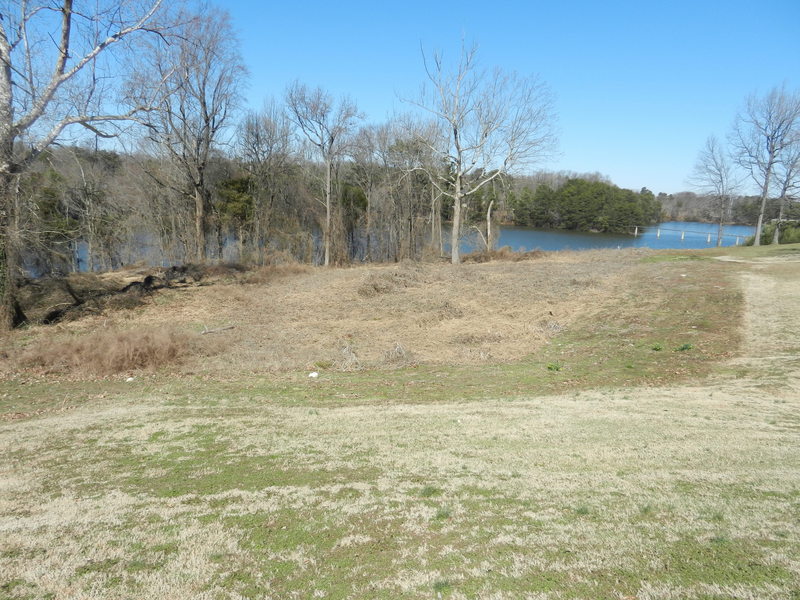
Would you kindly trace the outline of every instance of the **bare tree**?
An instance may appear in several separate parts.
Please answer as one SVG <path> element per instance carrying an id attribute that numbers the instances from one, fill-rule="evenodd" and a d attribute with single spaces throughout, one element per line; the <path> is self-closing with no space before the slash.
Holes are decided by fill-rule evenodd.
<path id="1" fill-rule="evenodd" d="M 287 176 L 292 166 L 291 157 L 291 141 L 292 127 L 285 112 L 273 102 L 266 103 L 261 111 L 247 113 L 239 126 L 236 149 L 241 162 L 250 179 L 254 208 L 252 237 L 255 245 L 259 263 L 264 263 L 263 249 L 273 221 L 273 214 Z"/>
<path id="2" fill-rule="evenodd" d="M 391 162 L 393 145 L 396 141 L 396 126 L 390 122 L 379 125 L 370 125 L 361 128 L 355 137 L 351 150 L 351 155 L 353 162 L 352 174 L 354 179 L 364 192 L 366 199 L 364 231 L 365 237 L 365 249 L 364 260 L 373 260 L 372 248 L 375 241 L 376 223 L 374 218 L 375 208 L 381 197 L 388 198 L 392 182 L 393 170 Z"/>
<path id="3" fill-rule="evenodd" d="M 715 204 L 715 212 L 718 217 L 718 225 L 717 246 L 721 246 L 725 221 L 729 215 L 733 196 L 737 191 L 739 184 L 727 154 L 716 137 L 712 135 L 707 139 L 705 144 L 698 156 L 690 182 L 704 194 L 710 196 Z"/>
<path id="4" fill-rule="evenodd" d="M 207 8 L 202 14 L 185 16 L 176 41 L 170 44 L 154 43 L 141 63 L 142 67 L 134 78 L 135 101 L 152 94 L 152 88 L 165 85 L 168 93 L 162 95 L 157 110 L 151 112 L 148 123 L 151 139 L 171 158 L 179 173 L 178 181 L 161 180 L 188 198 L 194 207 L 195 235 L 195 259 L 201 262 L 207 259 L 206 234 L 211 191 L 209 176 L 209 163 L 215 150 L 224 142 L 223 136 L 240 99 L 239 93 L 246 75 L 229 15 L 225 10 Z"/>
<path id="5" fill-rule="evenodd" d="M 778 185 L 779 213 L 774 232 L 772 243 L 779 244 L 782 225 L 788 202 L 796 197 L 800 182 L 800 128 L 798 128 L 796 140 L 783 151 L 776 166 L 775 178 Z"/>
<path id="6" fill-rule="evenodd" d="M 731 138 L 737 162 L 748 171 L 754 182 L 759 186 L 761 203 L 755 236 L 754 245 L 760 245 L 760 241 L 766 204 L 776 167 L 781 155 L 796 142 L 798 136 L 797 131 L 800 126 L 800 94 L 790 93 L 783 87 L 773 88 L 764 98 L 752 95 L 747 99 L 745 109 L 736 118 Z"/>
<path id="7" fill-rule="evenodd" d="M 296 81 L 286 91 L 286 102 L 292 119 L 299 128 L 302 134 L 315 149 L 323 163 L 325 172 L 324 179 L 323 203 L 325 207 L 325 221 L 323 227 L 324 265 L 329 267 L 331 259 L 331 246 L 334 168 L 336 164 L 347 152 L 347 142 L 361 116 L 354 102 L 344 97 L 336 103 L 331 95 L 320 88 L 311 89 Z"/>
<path id="8" fill-rule="evenodd" d="M 125 54 L 131 52 L 144 33 L 165 33 L 163 0 L 101 0 L 75 8 L 72 0 L 42 1 L 11 0 L 5 3 L 0 19 L 0 292 L 2 298 L 0 325 L 8 328 L 24 319 L 17 302 L 16 281 L 19 259 L 19 246 L 15 226 L 15 189 L 18 178 L 43 151 L 73 125 L 82 125 L 98 135 L 111 135 L 105 125 L 134 118 L 152 106 L 151 98 L 142 98 L 142 102 L 123 108 L 112 105 L 118 65 Z M 116 56 L 117 62 L 102 59 Z"/>
<path id="9" fill-rule="evenodd" d="M 424 139 L 437 159 L 438 165 L 425 167 L 435 187 L 452 201 L 453 217 L 451 244 L 451 259 L 453 264 L 460 263 L 459 242 L 463 211 L 467 198 L 501 175 L 529 165 L 540 159 L 552 149 L 555 140 L 551 96 L 545 85 L 535 77 L 523 78 L 497 70 L 485 71 L 478 66 L 476 57 L 477 49 L 462 47 L 458 62 L 452 70 L 448 68 L 438 52 L 430 61 L 422 54 L 428 81 L 415 105 L 427 112 L 435 126 L 434 134 Z"/>

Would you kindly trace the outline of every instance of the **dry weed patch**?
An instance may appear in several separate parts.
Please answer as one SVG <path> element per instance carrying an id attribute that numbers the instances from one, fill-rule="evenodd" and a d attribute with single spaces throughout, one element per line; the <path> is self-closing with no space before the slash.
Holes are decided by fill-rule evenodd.
<path id="1" fill-rule="evenodd" d="M 386 358 L 398 345 L 419 365 L 469 365 L 517 361 L 535 352 L 599 299 L 610 302 L 618 280 L 637 264 L 637 254 L 589 253 L 577 257 L 463 265 L 457 268 L 440 264 L 403 264 L 395 266 L 367 266 L 335 270 L 315 269 L 297 276 L 272 279 L 266 284 L 246 288 L 246 298 L 232 286 L 184 290 L 170 307 L 170 318 L 191 327 L 201 324 L 235 324 L 226 353 L 202 364 L 203 371 L 223 375 L 314 369 L 315 365 L 328 364 L 351 371 L 355 363 L 350 352 L 341 353 L 346 341 L 361 369 L 395 365 Z M 148 308 L 140 317 L 152 321 L 162 318 L 160 311 Z"/>
<path id="2" fill-rule="evenodd" d="M 173 330 L 149 328 L 123 331 L 100 331 L 57 341 L 41 340 L 23 354 L 20 360 L 23 365 L 48 372 L 67 372 L 103 375 L 140 370 L 155 370 L 172 365 L 197 351 L 199 347 L 199 341 L 196 337 Z"/>

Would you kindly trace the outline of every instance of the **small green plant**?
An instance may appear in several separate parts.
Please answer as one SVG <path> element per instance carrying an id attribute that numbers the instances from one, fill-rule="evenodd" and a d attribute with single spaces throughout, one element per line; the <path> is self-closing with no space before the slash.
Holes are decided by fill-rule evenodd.
<path id="1" fill-rule="evenodd" d="M 434 582 L 433 587 L 434 592 L 440 593 L 446 591 L 452 587 L 452 583 L 448 580 L 438 580 Z"/>
<path id="2" fill-rule="evenodd" d="M 589 514 L 590 514 L 590 510 L 587 506 L 583 505 L 582 505 L 575 507 L 574 511 L 576 515 L 585 516 Z"/>
<path id="3" fill-rule="evenodd" d="M 329 369 L 333 366 L 333 362 L 329 360 L 322 360 L 314 363 L 314 367 L 319 370 L 324 370 Z"/>
<path id="4" fill-rule="evenodd" d="M 660 343 L 656 343 L 651 346 L 651 350 L 656 351 L 662 351 L 663 349 L 663 345 Z"/>
<path id="5" fill-rule="evenodd" d="M 686 351 L 693 349 L 693 345 L 689 343 L 685 343 L 675 348 L 676 353 L 677 352 L 681 352 Z"/>
<path id="6" fill-rule="evenodd" d="M 435 520 L 442 520 L 449 519 L 452 514 L 451 510 L 445 507 L 440 507 L 437 511 L 435 515 Z"/>
<path id="7" fill-rule="evenodd" d="M 550 362 L 552 363 L 547 363 L 546 367 L 548 371 L 555 371 L 553 372 L 561 371 L 562 367 L 562 365 L 558 362 Z"/>
<path id="8" fill-rule="evenodd" d="M 423 498 L 433 497 L 441 493 L 440 489 L 430 485 L 426 485 L 419 491 L 418 495 Z"/>
<path id="9" fill-rule="evenodd" d="M 729 542 L 730 541 L 727 536 L 723 534 L 719 534 L 713 537 L 712 537 L 710 541 L 714 544 L 725 544 Z"/>

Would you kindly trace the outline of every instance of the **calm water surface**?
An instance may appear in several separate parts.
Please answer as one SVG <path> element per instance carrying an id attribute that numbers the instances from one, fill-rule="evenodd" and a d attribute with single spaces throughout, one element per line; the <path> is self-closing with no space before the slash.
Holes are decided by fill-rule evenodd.
<path id="1" fill-rule="evenodd" d="M 503 226 L 500 231 L 497 247 L 508 246 L 514 250 L 576 250 L 606 248 L 644 247 L 656 249 L 695 249 L 716 247 L 717 225 L 693 222 L 665 222 L 639 231 L 638 236 L 628 235 L 575 232 L 552 230 L 543 230 L 521 227 Z M 725 227 L 722 246 L 732 246 L 744 244 L 747 237 L 754 235 L 755 227 L 730 225 Z M 463 252 L 472 250 L 480 245 L 477 240 L 470 238 L 463 242 Z"/>

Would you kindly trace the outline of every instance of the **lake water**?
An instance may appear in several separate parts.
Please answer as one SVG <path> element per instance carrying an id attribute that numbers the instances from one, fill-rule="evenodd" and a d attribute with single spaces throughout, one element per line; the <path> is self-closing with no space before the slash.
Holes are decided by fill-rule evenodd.
<path id="1" fill-rule="evenodd" d="M 638 230 L 638 235 L 575 232 L 556 230 L 544 230 L 521 227 L 507 226 L 501 227 L 497 247 L 508 246 L 512 249 L 525 251 L 537 249 L 552 251 L 557 250 L 582 250 L 587 249 L 644 247 L 656 249 L 695 249 L 716 247 L 717 226 L 713 224 L 692 222 L 665 222 L 658 225 Z M 754 235 L 755 227 L 730 225 L 724 228 L 723 246 L 743 245 L 746 238 Z M 462 252 L 469 252 L 480 246 L 480 242 L 471 237 L 462 242 Z"/>

